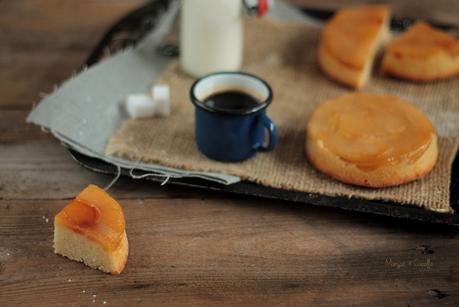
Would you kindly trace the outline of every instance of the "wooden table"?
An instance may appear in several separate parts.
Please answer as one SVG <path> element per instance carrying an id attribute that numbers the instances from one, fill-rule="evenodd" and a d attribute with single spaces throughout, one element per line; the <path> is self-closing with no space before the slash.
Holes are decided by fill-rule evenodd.
<path id="1" fill-rule="evenodd" d="M 381 305 L 414 306 L 440 304 L 459 305 L 459 250 L 458 229 L 297 205 L 290 203 L 225 195 L 140 181 L 122 179 L 109 191 L 124 207 L 131 252 L 126 269 L 120 276 L 110 276 L 55 255 L 52 248 L 53 217 L 74 195 L 90 182 L 105 186 L 113 177 L 96 174 L 81 168 L 58 142 L 35 126 L 27 125 L 24 121 L 34 102 L 79 69 L 86 56 L 106 28 L 120 16 L 144 2 L 140 0 L 20 0 L 0 1 L 0 269 L 0 306 L 33 305 L 53 306 L 120 305 L 257 305 L 261 304 L 312 305 Z"/>

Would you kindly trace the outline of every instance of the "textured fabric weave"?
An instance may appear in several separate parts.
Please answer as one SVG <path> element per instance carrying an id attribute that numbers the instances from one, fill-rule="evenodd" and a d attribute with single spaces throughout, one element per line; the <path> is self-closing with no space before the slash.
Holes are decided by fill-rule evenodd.
<path id="1" fill-rule="evenodd" d="M 239 163 L 226 164 L 207 159 L 197 149 L 194 139 L 194 108 L 189 99 L 189 90 L 193 79 L 180 71 L 178 62 L 171 63 L 160 80 L 170 85 L 172 94 L 172 115 L 167 118 L 157 118 L 138 120 L 126 120 L 107 145 L 105 154 L 123 157 L 136 161 L 158 163 L 162 165 L 190 170 L 220 172 L 238 176 L 246 180 L 271 187 L 332 196 L 341 195 L 365 199 L 394 201 L 406 205 L 413 205 L 440 212 L 453 212 L 450 203 L 450 187 L 451 165 L 457 150 L 459 131 L 459 78 L 426 84 L 416 84 L 383 77 L 376 70 L 364 91 L 368 91 L 398 95 L 422 109 L 432 121 L 439 137 L 440 157 L 433 171 L 423 179 L 397 187 L 378 189 L 361 188 L 340 183 L 318 172 L 308 163 L 304 152 L 305 128 L 308 116 L 318 103 L 350 91 L 323 76 L 318 67 L 316 57 L 320 28 L 263 20 L 247 21 L 245 28 L 245 43 L 244 70 L 260 76 L 271 84 L 274 94 L 274 100 L 267 113 L 278 126 L 279 140 L 277 148 L 272 153 L 258 153 L 252 159 Z"/>

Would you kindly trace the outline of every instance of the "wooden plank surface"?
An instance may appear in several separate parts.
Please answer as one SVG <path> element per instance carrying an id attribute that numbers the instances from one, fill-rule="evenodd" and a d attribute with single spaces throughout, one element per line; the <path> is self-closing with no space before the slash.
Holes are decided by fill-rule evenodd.
<path id="1" fill-rule="evenodd" d="M 125 211 L 130 248 L 130 254 L 126 270 L 119 276 L 107 275 L 52 254 L 53 216 L 80 190 L 90 182 L 105 186 L 113 177 L 94 173 L 80 167 L 59 143 L 38 128 L 24 123 L 33 102 L 38 100 L 40 92 L 46 93 L 77 70 L 103 31 L 116 19 L 144 1 L 138 0 L 26 0 L 0 1 L 0 143 L 0 306 L 40 306 L 141 305 L 368 305 L 423 306 L 459 304 L 459 229 L 376 217 L 328 209 L 214 193 L 141 181 L 121 180 L 109 191 L 121 202 Z"/>

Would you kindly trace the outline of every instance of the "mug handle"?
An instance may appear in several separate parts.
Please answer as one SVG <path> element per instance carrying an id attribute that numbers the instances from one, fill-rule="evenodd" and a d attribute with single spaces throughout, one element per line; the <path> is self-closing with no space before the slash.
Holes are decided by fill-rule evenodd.
<path id="1" fill-rule="evenodd" d="M 275 147 L 277 143 L 277 129 L 274 123 L 265 113 L 261 113 L 258 117 L 258 119 L 261 123 L 268 131 L 269 139 L 267 144 L 265 145 L 263 140 L 262 139 L 259 143 L 258 141 L 254 147 L 254 149 L 264 151 L 272 151 Z"/>

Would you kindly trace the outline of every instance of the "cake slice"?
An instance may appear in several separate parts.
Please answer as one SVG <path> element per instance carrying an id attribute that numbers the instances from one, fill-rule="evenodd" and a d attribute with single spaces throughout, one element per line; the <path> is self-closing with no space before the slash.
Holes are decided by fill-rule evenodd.
<path id="1" fill-rule="evenodd" d="M 128 255 L 128 243 L 125 228 L 125 221 L 122 209 L 118 203 L 103 190 L 94 185 L 89 185 L 73 200 L 55 216 L 54 223 L 54 252 L 75 261 L 82 262 L 91 267 L 108 273 L 115 274 L 121 273 L 125 266 Z"/>
<path id="2" fill-rule="evenodd" d="M 388 7 L 383 5 L 369 5 L 365 6 L 339 10 L 332 18 L 324 28 L 322 33 L 318 57 L 320 66 L 323 72 L 334 80 L 350 87 L 358 89 L 362 87 L 367 81 L 371 72 L 374 60 L 380 47 L 386 43 L 390 37 L 389 25 L 389 19 L 390 15 Z"/>
<path id="3" fill-rule="evenodd" d="M 436 29 L 423 22 L 418 22 L 391 43 L 388 47 L 383 58 L 382 71 L 390 75 L 401 78 L 416 81 L 429 81 L 451 77 L 459 74 L 459 41 L 453 37 L 442 31 Z"/>

